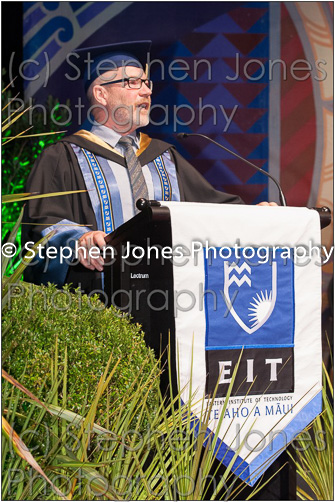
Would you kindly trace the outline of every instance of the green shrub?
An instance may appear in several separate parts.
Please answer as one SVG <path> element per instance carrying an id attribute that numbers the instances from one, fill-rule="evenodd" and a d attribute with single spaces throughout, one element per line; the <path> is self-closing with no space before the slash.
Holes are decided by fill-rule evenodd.
<path id="1" fill-rule="evenodd" d="M 130 391 L 135 392 L 134 383 L 138 386 L 152 374 L 152 381 L 157 381 L 158 370 L 151 349 L 146 347 L 140 326 L 132 324 L 125 315 L 112 308 L 105 308 L 96 295 L 89 297 L 78 292 L 70 293 L 68 287 L 58 291 L 54 285 L 42 286 L 20 283 L 15 292 L 16 298 L 11 298 L 3 313 L 3 365 L 8 372 L 30 390 L 37 393 L 43 398 L 49 390 L 56 373 L 64 374 L 65 346 L 67 350 L 67 385 L 66 408 L 81 413 L 86 411 L 95 394 L 99 379 L 112 352 L 111 368 L 121 358 L 120 362 L 111 381 L 108 393 L 110 412 L 120 404 L 120 398 L 126 397 Z M 106 397 L 99 403 L 100 420 L 105 419 Z M 155 407 L 157 393 L 151 389 L 150 406 Z M 57 369 L 55 370 L 55 356 L 56 338 L 58 342 Z M 62 400 L 63 384 L 59 384 L 58 395 Z M 45 390 L 39 391 L 46 379 Z"/>

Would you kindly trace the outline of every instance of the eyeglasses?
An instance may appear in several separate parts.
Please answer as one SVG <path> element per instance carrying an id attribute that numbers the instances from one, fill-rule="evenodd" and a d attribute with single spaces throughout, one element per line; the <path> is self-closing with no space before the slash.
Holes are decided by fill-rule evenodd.
<path id="1" fill-rule="evenodd" d="M 131 77 L 129 78 L 125 78 L 117 80 L 106 82 L 99 85 L 104 86 L 106 85 L 124 82 L 127 84 L 127 88 L 132 89 L 141 89 L 143 82 L 151 91 L 153 88 L 153 84 L 152 80 L 147 79 L 143 79 L 135 77 Z"/>

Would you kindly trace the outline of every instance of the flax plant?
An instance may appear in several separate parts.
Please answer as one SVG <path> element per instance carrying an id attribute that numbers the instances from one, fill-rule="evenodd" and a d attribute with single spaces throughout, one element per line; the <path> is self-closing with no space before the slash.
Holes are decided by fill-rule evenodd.
<path id="1" fill-rule="evenodd" d="M 322 414 L 315 419 L 307 430 L 303 432 L 301 436 L 297 438 L 296 443 L 297 458 L 292 458 L 296 465 L 298 477 L 297 496 L 302 500 L 334 500 L 334 465 L 333 452 L 334 448 L 333 439 L 333 425 L 334 421 L 333 410 L 333 387 L 332 382 L 324 364 L 323 366 L 323 387 L 322 394 L 323 410 Z M 314 440 L 306 441 L 306 433 L 308 433 L 309 438 Z"/>
<path id="2" fill-rule="evenodd" d="M 216 500 L 233 498 L 232 493 L 245 485 L 233 475 L 233 466 L 242 445 L 237 449 L 224 473 L 218 476 L 219 463 L 215 461 L 215 451 L 220 441 L 217 434 L 209 433 L 210 419 L 216 391 L 210 400 L 201 399 L 197 402 L 190 386 L 189 389 L 189 403 L 183 404 L 180 393 L 167 396 L 160 393 L 157 408 L 154 414 L 149 403 L 150 394 L 155 391 L 159 373 L 154 366 L 151 374 L 134 381 L 127 394 L 113 404 L 113 411 L 104 415 L 104 422 L 100 424 L 97 412 L 98 404 L 103 395 L 112 393 L 109 383 L 120 361 L 116 361 L 111 369 L 110 358 L 97 386 L 96 391 L 88 410 L 82 414 L 71 412 L 65 408 L 66 399 L 61 404 L 56 396 L 67 380 L 67 356 L 64 352 L 64 362 L 56 372 L 57 340 L 54 353 L 52 379 L 49 391 L 43 403 L 17 386 L 11 390 L 7 378 L 4 396 L 5 410 L 11 422 L 25 439 L 26 447 L 33 451 L 40 468 L 48 476 L 49 485 L 44 477 L 25 469 L 27 458 L 15 456 L 7 437 L 3 442 L 4 451 L 3 463 L 6 473 L 3 489 L 4 498 L 15 500 L 55 499 L 60 496 L 55 487 L 68 499 L 77 500 Z M 222 422 L 237 371 L 236 366 L 219 422 Z M 193 404 L 202 410 L 197 419 L 192 412 Z M 148 360 L 143 362 L 143 366 L 151 363 L 152 354 L 148 351 Z M 169 375 L 171 384 L 171 368 L 169 359 Z M 145 374 L 140 370 L 139 375 Z"/>

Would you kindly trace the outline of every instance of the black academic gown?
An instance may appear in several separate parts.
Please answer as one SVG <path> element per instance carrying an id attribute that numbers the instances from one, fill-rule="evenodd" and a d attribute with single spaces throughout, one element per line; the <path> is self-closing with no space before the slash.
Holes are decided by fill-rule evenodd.
<path id="1" fill-rule="evenodd" d="M 46 193 L 80 190 L 87 190 L 77 158 L 70 144 L 75 144 L 97 155 L 116 162 L 125 168 L 126 164 L 123 157 L 119 155 L 98 137 L 85 131 L 66 137 L 45 149 L 34 165 L 26 184 L 26 192 Z M 42 230 L 64 220 L 87 226 L 77 230 L 83 232 L 98 229 L 88 192 L 33 200 L 27 203 L 24 212 L 23 222 L 31 225 L 23 225 L 22 236 L 22 247 L 29 241 L 37 242 L 42 236 Z M 142 166 L 146 165 L 168 149 L 176 167 L 177 177 L 181 201 L 196 202 L 225 203 L 240 204 L 244 202 L 237 196 L 215 190 L 192 165 L 185 160 L 177 151 L 174 146 L 160 140 L 152 139 L 142 133 L 138 158 Z M 87 269 L 80 264 L 66 267 L 66 276 L 63 266 L 57 269 L 56 262 L 50 262 L 46 264 L 42 260 L 27 268 L 25 272 L 25 280 L 38 284 L 55 283 L 60 287 L 65 283 L 72 283 L 74 287 L 80 286 L 87 293 L 97 289 L 101 289 L 101 274 Z M 52 264 L 53 272 L 48 273 Z M 61 243 L 58 238 L 57 246 Z M 50 245 L 54 244 L 51 239 Z"/>

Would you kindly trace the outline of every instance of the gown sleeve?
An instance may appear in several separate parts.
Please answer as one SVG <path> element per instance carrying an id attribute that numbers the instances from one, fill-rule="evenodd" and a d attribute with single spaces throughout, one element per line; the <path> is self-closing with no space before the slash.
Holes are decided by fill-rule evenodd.
<path id="1" fill-rule="evenodd" d="M 75 244 L 76 240 L 85 233 L 96 229 L 95 217 L 86 193 L 49 197 L 27 201 L 24 212 L 22 231 L 22 248 L 29 249 L 39 240 L 54 229 L 56 234 L 48 241 L 46 248 L 42 249 L 26 269 L 24 275 L 25 280 L 39 284 L 45 284 L 52 282 L 59 286 L 63 285 L 67 276 L 70 262 L 72 265 Z M 60 142 L 47 148 L 37 160 L 27 180 L 26 191 L 38 194 L 44 194 L 76 190 L 86 190 L 85 184 L 70 146 Z M 48 258 L 45 250 L 52 247 L 56 249 Z"/>

